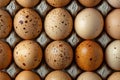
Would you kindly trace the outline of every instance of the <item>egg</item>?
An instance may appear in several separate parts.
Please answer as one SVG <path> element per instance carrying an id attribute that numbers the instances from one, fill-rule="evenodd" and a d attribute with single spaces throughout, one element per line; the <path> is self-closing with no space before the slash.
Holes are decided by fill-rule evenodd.
<path id="1" fill-rule="evenodd" d="M 16 77 L 15 80 L 41 80 L 39 74 L 38 76 L 35 72 L 29 71 L 24 71 L 20 72 Z"/>
<path id="2" fill-rule="evenodd" d="M 115 72 L 113 73 L 109 76 L 107 80 L 120 80 L 120 72 Z"/>
<path id="3" fill-rule="evenodd" d="M 108 14 L 105 21 L 105 25 L 106 31 L 109 35 L 110 36 L 115 39 L 120 39 L 120 14 L 119 16 L 120 12 L 120 9 L 114 9 L 113 11 Z"/>
<path id="4" fill-rule="evenodd" d="M 120 0 L 107 0 L 107 1 L 112 7 L 116 8 L 120 8 Z"/>
<path id="5" fill-rule="evenodd" d="M 12 51 L 9 45 L 6 43 L 0 40 L 0 70 L 7 68 L 10 64 L 12 60 Z"/>
<path id="6" fill-rule="evenodd" d="M 100 3 L 101 0 L 78 0 L 80 3 L 86 7 L 93 7 Z"/>
<path id="7" fill-rule="evenodd" d="M 67 43 L 63 41 L 54 41 L 52 42 L 46 47 L 45 52 L 45 58 L 46 62 L 49 66 L 50 67 L 53 69 L 63 69 L 69 66 L 71 63 L 73 59 L 73 51 L 71 46 Z"/>
<path id="8" fill-rule="evenodd" d="M 84 72 L 78 76 L 77 80 L 102 80 L 102 78 L 100 76 L 93 72 Z"/>
<path id="9" fill-rule="evenodd" d="M 48 74 L 45 79 L 46 80 L 62 80 L 60 79 L 67 80 L 73 80 L 71 78 L 66 72 L 57 70 L 55 71 L 53 71 Z"/>
<path id="10" fill-rule="evenodd" d="M 42 50 L 39 44 L 38 45 L 35 41 L 29 40 L 25 40 L 23 41 L 22 41 L 16 45 L 16 47 L 14 49 L 14 60 L 17 65 L 22 69 L 29 70 L 36 68 L 41 62 L 42 58 Z"/>
<path id="11" fill-rule="evenodd" d="M 12 80 L 8 74 L 2 71 L 0 71 L 0 80 Z"/>
<path id="12" fill-rule="evenodd" d="M 12 29 L 12 19 L 8 12 L 4 10 L 0 9 L 0 40 L 2 38 L 6 38 L 10 33 Z M 3 0 L 3 2 L 4 2 L 4 1 Z M 1 4 L 2 3 L 0 3 L 0 4 Z M 0 1 L 1 2 L 1 0 Z"/>
<path id="13" fill-rule="evenodd" d="M 5 6 L 12 0 L 0 0 L 0 8 Z"/>
<path id="14" fill-rule="evenodd" d="M 26 39 L 33 39 L 37 37 L 40 33 L 42 29 L 42 22 L 41 18 L 37 12 L 36 12 L 32 9 L 26 8 L 24 8 L 19 11 L 18 12 L 15 16 L 14 21 L 14 27 L 15 31 L 21 38 Z"/>
<path id="15" fill-rule="evenodd" d="M 105 53 L 105 58 L 108 65 L 108 66 L 114 70 L 120 70 L 120 40 L 116 40 L 112 42 L 107 46 Z"/>
<path id="16" fill-rule="evenodd" d="M 96 70 L 99 66 L 100 68 L 101 63 L 102 65 L 103 57 L 103 53 L 102 49 L 99 44 L 98 44 L 95 42 L 91 40 L 86 40 L 82 42 L 81 42 L 77 47 L 75 51 L 75 57 L 77 65 L 83 70 L 87 71 L 91 71 Z"/>
<path id="17" fill-rule="evenodd" d="M 54 40 L 60 40 L 64 39 L 69 36 L 72 30 L 73 26 L 73 21 L 71 16 L 68 11 L 62 8 L 56 8 L 54 9 L 48 13 L 45 19 L 44 24 L 45 31 L 50 38 Z"/>
<path id="18" fill-rule="evenodd" d="M 78 13 L 75 19 L 75 30 L 78 35 L 84 39 L 93 39 L 100 35 L 101 31 L 102 32 L 104 24 L 104 21 L 102 16 L 96 9 L 92 8 L 86 8 L 84 9 Z"/>
<path id="19" fill-rule="evenodd" d="M 46 0 L 51 6 L 56 7 L 63 7 L 67 5 L 71 0 Z"/>
<path id="20" fill-rule="evenodd" d="M 19 4 L 23 7 L 30 7 L 28 8 L 36 6 L 39 2 L 41 0 L 16 0 L 18 4 Z"/>

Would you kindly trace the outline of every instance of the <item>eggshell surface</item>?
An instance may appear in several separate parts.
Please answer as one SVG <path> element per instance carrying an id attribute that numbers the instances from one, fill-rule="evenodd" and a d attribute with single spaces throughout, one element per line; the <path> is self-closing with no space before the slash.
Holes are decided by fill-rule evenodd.
<path id="1" fill-rule="evenodd" d="M 3 7 L 7 5 L 10 1 L 11 0 L 0 0 L 0 7 Z"/>
<path id="2" fill-rule="evenodd" d="M 0 80 L 11 80 L 10 76 L 6 73 L 2 71 L 0 71 Z"/>
<path id="3" fill-rule="evenodd" d="M 120 8 L 120 0 L 107 0 L 110 5 L 115 8 Z"/>
<path id="4" fill-rule="evenodd" d="M 115 72 L 113 73 L 109 76 L 107 80 L 120 80 L 120 72 Z"/>

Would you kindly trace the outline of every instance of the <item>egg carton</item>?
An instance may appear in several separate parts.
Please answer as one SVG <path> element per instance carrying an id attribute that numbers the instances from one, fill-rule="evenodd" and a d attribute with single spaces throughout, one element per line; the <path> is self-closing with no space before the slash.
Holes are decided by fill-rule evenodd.
<path id="1" fill-rule="evenodd" d="M 32 9 L 36 10 L 39 13 L 42 18 L 43 23 L 45 18 L 45 17 L 49 11 L 53 9 L 54 8 L 50 6 L 46 1 L 47 0 L 41 0 L 39 4 Z M 83 9 L 86 7 L 84 7 L 76 0 L 71 0 L 71 2 L 65 7 L 64 8 L 70 12 L 73 18 L 74 19 L 78 12 L 79 12 Z M 37 73 L 41 76 L 42 80 L 44 80 L 45 77 L 49 72 L 53 71 L 46 63 L 43 57 L 42 63 L 35 69 L 33 71 Z M 106 60 L 104 60 L 101 66 L 95 71 L 93 72 L 95 72 L 102 77 L 103 80 L 106 80 L 109 75 L 113 72 L 114 72 L 113 70 L 108 67 L 105 61 Z M 73 80 L 77 80 L 76 79 L 80 73 L 85 72 L 83 71 L 76 65 L 75 61 L 73 61 L 71 65 L 67 68 L 63 70 L 65 71 L 71 76 Z M 104 29 L 100 36 L 95 39 L 94 39 L 97 43 L 101 44 L 101 45 L 103 49 L 104 52 L 106 47 L 112 40 L 113 42 L 113 39 L 109 37 L 105 31 Z M 14 29 L 13 29 L 9 36 L 7 38 L 3 39 L 5 41 L 11 46 L 12 50 L 13 50 L 16 45 L 17 44 L 21 41 L 23 40 L 15 33 Z M 19 5 L 17 3 L 15 0 L 11 0 L 11 1 L 6 7 L 2 8 L 6 10 L 11 14 L 12 18 L 14 18 L 15 14 L 21 9 L 23 8 Z M 74 28 L 70 36 L 65 39 L 65 41 L 69 43 L 69 45 L 70 43 L 73 49 L 74 50 L 78 44 L 82 41 L 84 40 L 78 36 L 74 30 Z M 100 4 L 95 7 L 93 8 L 95 8 L 101 12 L 105 20 L 106 15 L 113 9 L 107 2 L 106 0 L 102 0 Z M 34 40 L 39 43 L 43 49 L 44 50 L 47 45 L 52 41 L 46 34 L 44 30 L 42 30 L 41 34 Z M 17 74 L 21 71 L 23 71 L 14 63 L 14 59 L 13 62 L 9 65 L 10 66 L 2 71 L 4 71 L 6 72 L 11 76 L 12 80 L 14 80 Z"/>

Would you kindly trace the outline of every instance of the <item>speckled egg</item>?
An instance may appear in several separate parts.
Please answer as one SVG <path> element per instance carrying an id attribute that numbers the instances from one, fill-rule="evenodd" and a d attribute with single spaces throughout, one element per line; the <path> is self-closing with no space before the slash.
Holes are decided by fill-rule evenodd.
<path id="1" fill-rule="evenodd" d="M 73 80 L 71 78 L 66 72 L 57 70 L 58 71 L 53 71 L 48 74 L 45 79 L 46 80 L 62 80 L 60 79 L 67 80 Z"/>
<path id="2" fill-rule="evenodd" d="M 110 36 L 115 39 L 120 39 L 120 9 L 115 9 L 107 15 L 105 22 L 105 26 L 106 30 L 109 35 Z"/>
<path id="3" fill-rule="evenodd" d="M 0 80 L 11 80 L 10 76 L 6 73 L 2 71 L 0 71 Z"/>
<path id="4" fill-rule="evenodd" d="M 36 6 L 39 2 L 41 0 L 16 0 L 18 3 L 19 4 L 23 7 L 32 7 Z"/>
<path id="5" fill-rule="evenodd" d="M 41 80 L 39 75 L 38 75 L 35 73 L 31 71 L 23 71 L 21 72 L 16 76 L 15 80 Z"/>
<path id="6" fill-rule="evenodd" d="M 12 51 L 9 45 L 6 43 L 0 40 L 0 70 L 7 68 L 10 64 L 12 60 Z"/>
<path id="7" fill-rule="evenodd" d="M 108 66 L 115 70 L 120 70 L 120 40 L 116 40 L 112 42 L 107 46 L 105 54 L 106 61 L 108 65 Z"/>
<path id="8" fill-rule="evenodd" d="M 113 73 L 109 76 L 107 80 L 120 80 L 120 72 L 115 72 Z"/>
<path id="9" fill-rule="evenodd" d="M 7 5 L 10 1 L 11 0 L 0 0 L 0 7 L 3 7 Z"/>
<path id="10" fill-rule="evenodd" d="M 120 0 L 107 0 L 110 5 L 115 8 L 120 8 Z"/>
<path id="11" fill-rule="evenodd" d="M 56 8 L 54 9 L 48 13 L 48 14 L 45 19 L 44 25 L 45 31 L 50 38 L 54 40 L 59 40 L 64 39 L 69 36 L 72 30 L 73 26 L 73 21 L 71 16 L 68 11 L 62 8 Z"/>
<path id="12" fill-rule="evenodd" d="M 101 63 L 102 65 L 103 57 L 103 53 L 102 49 L 99 44 L 98 44 L 95 42 L 91 40 L 86 40 L 82 42 L 77 46 L 75 56 L 76 62 L 79 67 L 83 70 L 87 71 L 91 71 L 96 70 L 99 66 L 100 68 Z"/>
<path id="13" fill-rule="evenodd" d="M 39 14 L 32 9 L 26 8 L 21 9 L 15 16 L 14 21 L 14 27 L 15 31 L 21 38 L 26 39 L 32 39 L 37 37 L 40 33 L 42 29 L 42 22 L 40 17 Z"/>
<path id="14" fill-rule="evenodd" d="M 56 7 L 63 7 L 67 5 L 71 0 L 47 0 L 47 1 L 51 6 Z"/>
<path id="15" fill-rule="evenodd" d="M 80 74 L 77 79 L 78 80 L 102 80 L 102 78 L 100 76 L 93 72 L 85 72 L 81 74 Z"/>
<path id="16" fill-rule="evenodd" d="M 6 38 L 8 36 L 12 29 L 12 19 L 8 12 L 4 10 L 0 9 L 0 38 Z M 3 0 L 3 2 L 4 2 L 4 1 Z M 0 4 L 1 4 L 2 3 L 0 3 Z M 0 1 L 1 2 L 1 0 Z"/>
<path id="17" fill-rule="evenodd" d="M 17 65 L 22 69 L 29 70 L 36 68 L 41 62 L 42 58 L 42 50 L 39 44 L 38 45 L 35 41 L 29 40 L 25 40 L 23 41 L 16 45 L 16 46 L 14 50 L 14 60 Z"/>
<path id="18" fill-rule="evenodd" d="M 53 69 L 63 69 L 69 66 L 71 63 L 73 59 L 73 51 L 70 45 L 67 43 L 63 41 L 54 41 L 52 42 L 46 47 L 45 52 L 45 58 L 46 62 L 49 66 L 50 67 Z"/>
<path id="19" fill-rule="evenodd" d="M 102 32 L 104 24 L 104 21 L 102 16 L 96 9 L 92 8 L 87 8 L 85 9 L 84 9 L 78 13 L 78 14 L 75 19 L 75 30 L 78 35 L 84 39 L 93 39 L 100 35 L 101 31 Z"/>

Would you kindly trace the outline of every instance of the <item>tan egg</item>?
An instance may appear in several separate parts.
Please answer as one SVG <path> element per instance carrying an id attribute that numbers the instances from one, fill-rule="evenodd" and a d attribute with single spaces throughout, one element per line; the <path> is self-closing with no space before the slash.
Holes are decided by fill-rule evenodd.
<path id="1" fill-rule="evenodd" d="M 70 76 L 65 72 L 57 70 L 58 71 L 53 71 L 48 74 L 45 79 L 46 80 L 62 80 L 60 79 L 67 80 L 72 80 Z"/>
<path id="2" fill-rule="evenodd" d="M 105 22 L 105 27 L 107 32 L 112 38 L 116 39 L 120 39 L 120 9 L 115 9 L 107 15 Z"/>
<path id="3" fill-rule="evenodd" d="M 107 0 L 110 5 L 115 8 L 120 8 L 120 0 Z"/>
<path id="4" fill-rule="evenodd" d="M 15 47 L 14 52 L 14 60 L 17 65 L 22 69 L 29 70 L 36 68 L 41 62 L 42 58 L 42 50 L 40 46 L 39 47 L 39 43 L 38 45 L 35 41 L 29 40 L 25 40 L 21 42 Z"/>
<path id="5" fill-rule="evenodd" d="M 102 78 L 100 76 L 93 72 L 85 72 L 81 74 L 80 74 L 77 79 L 78 80 L 102 80 Z"/>
<path id="6" fill-rule="evenodd" d="M 10 64 L 12 60 L 12 51 L 9 45 L 6 43 L 2 41 L 0 41 L 0 70 L 7 68 Z"/>
<path id="7" fill-rule="evenodd" d="M 102 65 L 103 57 L 103 53 L 102 49 L 99 44 L 98 44 L 95 42 L 90 40 L 86 40 L 82 42 L 77 46 L 75 56 L 76 62 L 79 67 L 83 70 L 88 71 L 93 71 L 97 69 L 99 66 L 100 68 L 101 63 Z"/>
<path id="8" fill-rule="evenodd" d="M 115 72 L 113 73 L 109 76 L 107 80 L 120 80 L 120 72 Z"/>
<path id="9" fill-rule="evenodd" d="M 39 2 L 41 0 L 16 0 L 18 3 L 19 4 L 23 7 L 32 7 L 36 6 Z"/>
<path id="10" fill-rule="evenodd" d="M 84 39 L 93 39 L 99 36 L 103 29 L 104 23 L 103 17 L 102 16 L 96 9 L 92 8 L 87 8 L 85 9 L 78 13 L 78 14 L 75 19 L 75 30 L 78 35 Z"/>
<path id="11" fill-rule="evenodd" d="M 11 0 L 0 0 L 0 7 L 3 7 L 7 5 Z"/>
<path id="12" fill-rule="evenodd" d="M 64 39 L 69 36 L 72 30 L 73 26 L 73 21 L 71 16 L 68 11 L 62 8 L 56 8 L 54 9 L 48 13 L 48 14 L 45 19 L 44 25 L 45 31 L 50 38 L 54 40 L 59 40 Z"/>
<path id="13" fill-rule="evenodd" d="M 80 3 L 86 7 L 93 7 L 100 3 L 101 0 L 78 0 Z"/>
<path id="14" fill-rule="evenodd" d="M 2 71 L 0 71 L 0 80 L 12 80 L 8 74 Z"/>
<path id="15" fill-rule="evenodd" d="M 45 50 L 45 59 L 47 64 L 53 69 L 63 69 L 69 66 L 71 63 L 73 59 L 73 51 L 70 45 L 67 43 L 63 41 L 54 41 L 50 43 Z"/>
<path id="16" fill-rule="evenodd" d="M 63 7 L 67 5 L 71 0 L 47 0 L 47 1 L 51 6 L 56 7 Z"/>
<path id="17" fill-rule="evenodd" d="M 12 29 L 12 19 L 8 12 L 4 10 L 0 9 L 0 38 L 6 38 L 8 36 Z"/>
<path id="18" fill-rule="evenodd" d="M 32 39 L 37 37 L 40 33 L 42 29 L 42 23 L 41 18 L 38 13 L 31 9 L 27 8 L 25 8 L 21 9 L 15 16 L 14 21 L 14 27 L 15 31 L 21 38 L 26 39 Z"/>
<path id="19" fill-rule="evenodd" d="M 40 75 L 38 75 L 35 73 L 31 71 L 24 71 L 20 72 L 16 77 L 15 80 L 41 80 L 39 76 Z"/>

